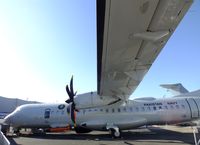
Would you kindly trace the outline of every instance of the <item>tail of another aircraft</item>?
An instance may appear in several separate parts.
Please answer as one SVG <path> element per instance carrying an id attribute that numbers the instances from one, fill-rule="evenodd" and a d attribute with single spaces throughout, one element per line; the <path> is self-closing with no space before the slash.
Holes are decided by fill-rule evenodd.
<path id="1" fill-rule="evenodd" d="M 176 83 L 178 84 L 161 84 L 160 86 L 169 90 L 172 94 L 176 95 L 180 95 L 185 94 L 190 92 L 185 88 L 183 86 L 181 83 Z"/>
<path id="2" fill-rule="evenodd" d="M 183 97 L 181 96 L 186 97 L 192 96 L 192 97 L 196 96 L 200 96 L 200 90 L 198 90 L 190 92 L 184 87 L 183 86 L 181 83 L 176 83 L 178 84 L 165 84 L 159 85 L 162 87 L 168 89 L 171 93 L 177 97 Z"/>

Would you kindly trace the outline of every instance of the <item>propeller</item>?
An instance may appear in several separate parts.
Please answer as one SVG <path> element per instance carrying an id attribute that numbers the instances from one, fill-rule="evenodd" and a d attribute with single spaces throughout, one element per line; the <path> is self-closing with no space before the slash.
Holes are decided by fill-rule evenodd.
<path id="1" fill-rule="evenodd" d="M 70 98 L 65 101 L 65 102 L 69 104 L 71 103 L 71 112 L 70 110 L 71 114 L 71 119 L 74 124 L 75 127 L 76 125 L 76 112 L 78 112 L 78 109 L 77 111 L 76 106 L 74 101 L 74 97 L 75 97 L 77 92 L 74 93 L 73 84 L 73 75 L 70 81 L 70 89 L 68 85 L 66 85 L 66 91 L 69 97 Z"/>
<path id="2" fill-rule="evenodd" d="M 67 84 L 66 87 L 66 91 L 69 97 L 70 98 L 65 101 L 65 102 L 69 104 L 70 103 L 72 102 L 73 104 L 74 100 L 74 95 L 75 97 L 77 92 L 74 93 L 73 86 L 73 75 L 70 81 L 70 90 Z"/>

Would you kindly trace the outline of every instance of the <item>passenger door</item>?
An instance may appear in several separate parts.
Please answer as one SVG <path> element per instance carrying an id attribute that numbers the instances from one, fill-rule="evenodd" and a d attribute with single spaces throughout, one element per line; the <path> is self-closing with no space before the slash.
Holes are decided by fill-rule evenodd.
<path id="1" fill-rule="evenodd" d="M 47 108 L 48 109 L 45 109 L 44 115 L 45 123 L 49 123 L 49 120 L 51 116 L 51 109 Z"/>

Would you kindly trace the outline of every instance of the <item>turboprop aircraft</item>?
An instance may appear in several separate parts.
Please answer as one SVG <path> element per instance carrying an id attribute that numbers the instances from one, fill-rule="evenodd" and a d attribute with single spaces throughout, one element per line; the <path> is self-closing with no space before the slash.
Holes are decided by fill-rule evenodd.
<path id="1" fill-rule="evenodd" d="M 97 92 L 93 92 L 77 95 L 73 87 L 73 78 L 71 79 L 70 84 L 65 87 L 69 98 L 66 103 L 60 104 L 40 104 L 24 105 L 19 107 L 12 113 L 5 118 L 5 123 L 9 124 L 17 129 L 24 127 L 27 128 L 54 128 L 72 126 L 76 132 L 81 133 L 97 130 L 110 131 L 114 137 L 119 137 L 122 130 L 137 128 L 144 125 L 161 124 L 168 124 L 186 122 L 200 118 L 200 98 L 196 95 L 188 97 L 173 97 L 169 99 L 143 99 L 129 100 L 129 97 L 137 87 L 172 34 L 192 4 L 192 0 L 106 0 L 97 0 Z"/>

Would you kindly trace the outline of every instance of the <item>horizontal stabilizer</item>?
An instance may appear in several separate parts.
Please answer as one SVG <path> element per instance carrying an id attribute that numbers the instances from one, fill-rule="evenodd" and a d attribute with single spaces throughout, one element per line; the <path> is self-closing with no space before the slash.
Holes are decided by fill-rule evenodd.
<path id="1" fill-rule="evenodd" d="M 194 97 L 198 96 L 199 98 L 200 94 L 200 90 L 195 90 L 197 91 L 194 91 L 187 93 L 183 95 L 175 96 L 178 97 Z"/>
<path id="2" fill-rule="evenodd" d="M 162 87 L 168 89 L 171 93 L 175 95 L 179 95 L 184 94 L 189 92 L 186 88 L 185 89 L 181 83 L 176 83 L 178 84 L 165 84 L 159 85 Z"/>

